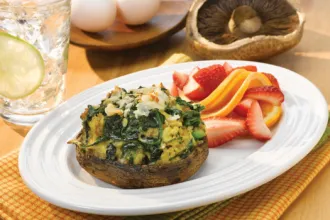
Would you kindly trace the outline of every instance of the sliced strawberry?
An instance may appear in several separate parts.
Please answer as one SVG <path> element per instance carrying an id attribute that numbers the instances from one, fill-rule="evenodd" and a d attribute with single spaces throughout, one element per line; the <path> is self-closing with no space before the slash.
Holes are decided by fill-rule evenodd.
<path id="1" fill-rule="evenodd" d="M 192 74 L 191 76 L 190 74 L 188 82 L 184 87 L 183 90 L 185 96 L 187 97 L 191 100 L 198 101 L 202 100 L 207 97 L 209 93 L 206 92 L 195 80 Z"/>
<path id="2" fill-rule="evenodd" d="M 268 102 L 276 106 L 279 106 L 284 100 L 284 95 L 280 89 L 276 87 L 272 86 L 265 86 L 263 87 L 257 87 L 251 88 L 247 90 L 244 97 Z"/>
<path id="3" fill-rule="evenodd" d="M 255 72 L 257 72 L 257 67 L 252 65 L 241 66 L 239 67 L 233 68 L 229 63 L 225 62 L 223 66 L 228 76 L 232 71 L 239 69 L 244 69 L 248 71 Z"/>
<path id="4" fill-rule="evenodd" d="M 215 117 L 217 118 L 209 118 L 204 120 L 206 126 L 206 130 L 209 148 L 214 148 L 219 146 L 237 137 L 246 133 L 246 128 L 245 121 L 243 120 L 235 119 L 223 118 L 219 118 Z"/>
<path id="5" fill-rule="evenodd" d="M 244 99 L 235 107 L 234 112 L 243 117 L 246 117 L 249 109 L 250 109 L 251 105 L 253 101 L 253 99 L 246 98 Z"/>
<path id="6" fill-rule="evenodd" d="M 181 73 L 175 71 L 172 76 L 174 84 L 180 89 L 182 90 L 185 85 L 187 84 L 189 77 L 187 74 Z"/>
<path id="7" fill-rule="evenodd" d="M 179 97 L 184 100 L 188 102 L 192 102 L 193 101 L 186 96 L 185 95 L 183 91 L 179 89 L 178 88 Z"/>
<path id="8" fill-rule="evenodd" d="M 235 119 L 245 120 L 247 118 L 240 116 L 242 115 L 237 114 L 237 113 L 233 111 L 227 115 L 226 118 L 230 118 Z"/>
<path id="9" fill-rule="evenodd" d="M 248 71 L 255 72 L 257 72 L 257 67 L 252 65 L 245 65 L 247 66 L 242 66 L 234 68 L 233 70 L 240 69 L 244 69 Z"/>
<path id="10" fill-rule="evenodd" d="M 247 115 L 246 124 L 249 131 L 255 138 L 261 141 L 266 141 L 272 138 L 272 134 L 270 130 L 265 123 L 263 118 L 263 114 L 260 106 L 258 102 L 259 101 L 254 100 L 253 101 Z"/>
<path id="11" fill-rule="evenodd" d="M 191 71 L 189 75 L 193 75 L 199 71 L 201 69 L 198 67 L 194 67 Z"/>
<path id="12" fill-rule="evenodd" d="M 271 82 L 274 87 L 280 88 L 278 81 L 272 74 L 267 73 L 263 73 Z"/>
<path id="13" fill-rule="evenodd" d="M 215 90 L 218 86 L 227 76 L 227 75 L 223 66 L 218 64 L 210 66 L 201 69 L 200 70 L 193 74 L 193 76 L 197 83 L 201 85 L 204 89 L 206 91 L 210 93 Z"/>
<path id="14" fill-rule="evenodd" d="M 175 97 L 179 96 L 179 91 L 177 87 L 174 83 L 172 83 L 171 90 L 170 89 L 170 94 Z"/>
<path id="15" fill-rule="evenodd" d="M 225 62 L 223 65 L 224 68 L 227 75 L 229 75 L 233 70 L 233 68 L 229 63 Z"/>

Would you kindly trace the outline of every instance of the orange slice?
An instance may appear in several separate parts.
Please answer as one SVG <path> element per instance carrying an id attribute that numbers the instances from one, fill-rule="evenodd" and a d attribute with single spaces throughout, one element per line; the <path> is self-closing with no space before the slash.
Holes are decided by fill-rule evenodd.
<path id="1" fill-rule="evenodd" d="M 204 106 L 206 111 L 211 111 L 211 110 L 219 108 L 223 106 L 229 101 L 231 97 L 229 93 L 230 93 L 235 85 L 241 84 L 244 79 L 251 73 L 247 71 L 239 69 L 240 70 L 236 70 L 229 75 L 210 95 L 199 103 L 200 104 Z"/>
<path id="2" fill-rule="evenodd" d="M 280 106 L 275 106 L 269 103 L 265 102 L 259 101 L 264 117 L 264 120 L 266 124 L 269 128 L 273 126 L 278 122 L 281 117 L 282 113 L 282 107 Z"/>
<path id="3" fill-rule="evenodd" d="M 224 117 L 233 111 L 233 110 L 242 99 L 247 89 L 254 87 L 263 86 L 268 86 L 272 85 L 270 81 L 264 74 L 257 72 L 252 72 L 244 71 L 234 79 L 222 92 L 217 98 L 214 94 L 215 98 L 211 101 L 213 102 L 206 107 L 206 111 L 202 112 L 202 118 L 215 117 L 215 116 L 220 117 Z M 215 109 L 214 105 L 217 107 L 217 111 L 209 112 Z M 217 103 L 225 104 L 223 106 L 217 105 Z M 204 100 L 200 103 L 202 104 Z M 241 79 L 244 78 L 244 80 Z"/>

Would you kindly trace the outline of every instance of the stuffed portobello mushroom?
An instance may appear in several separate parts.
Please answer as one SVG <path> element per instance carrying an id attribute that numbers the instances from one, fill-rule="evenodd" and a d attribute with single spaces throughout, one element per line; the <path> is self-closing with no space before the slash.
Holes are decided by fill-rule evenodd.
<path id="1" fill-rule="evenodd" d="M 117 87 L 97 106 L 89 106 L 81 116 L 83 128 L 74 140 L 68 142 L 76 146 L 76 156 L 79 163 L 90 174 L 104 181 L 122 188 L 144 188 L 168 185 L 184 181 L 196 173 L 208 156 L 208 149 L 204 123 L 199 116 L 204 107 L 185 101 L 178 97 L 171 96 L 168 90 L 161 85 L 154 86 L 147 88 L 141 87 L 130 91 Z"/>

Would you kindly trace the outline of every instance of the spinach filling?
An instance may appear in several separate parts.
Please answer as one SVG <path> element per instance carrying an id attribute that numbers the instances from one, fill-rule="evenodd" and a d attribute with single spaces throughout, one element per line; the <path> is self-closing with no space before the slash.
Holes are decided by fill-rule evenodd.
<path id="1" fill-rule="evenodd" d="M 123 128 L 122 121 L 122 117 L 119 115 L 117 114 L 110 117 L 105 117 L 104 127 L 103 132 L 103 137 L 107 140 L 113 139 L 114 140 L 122 140 L 122 132 L 121 132 Z"/>
<path id="2" fill-rule="evenodd" d="M 194 147 L 192 140 L 191 139 L 188 145 L 185 150 L 178 155 L 181 159 L 183 159 L 187 158 L 192 151 L 193 151 Z"/>
<path id="3" fill-rule="evenodd" d="M 110 143 L 107 147 L 106 155 L 106 159 L 108 160 L 115 161 L 117 159 L 116 156 L 116 151 L 117 151 L 116 147 L 112 144 Z"/>
<path id="4" fill-rule="evenodd" d="M 198 104 L 193 105 L 193 104 L 184 100 L 179 97 L 176 98 L 176 103 L 182 106 L 188 107 L 190 109 L 180 114 L 183 116 L 183 125 L 187 127 L 190 126 L 197 127 L 202 123 L 203 123 L 200 116 L 201 116 L 200 113 L 203 109 L 204 111 L 204 106 L 198 105 Z"/>
<path id="5" fill-rule="evenodd" d="M 125 137 L 126 140 L 134 140 L 138 139 L 139 133 L 140 124 L 139 120 L 135 118 L 134 114 L 129 114 L 127 118 L 128 122 L 126 126 L 126 127 L 123 128 L 121 134 L 122 132 L 122 136 Z"/>
<path id="6" fill-rule="evenodd" d="M 188 102 L 184 100 L 179 97 L 176 98 L 176 103 L 182 106 L 184 106 L 188 107 L 192 110 L 194 110 L 198 112 L 200 112 L 204 110 L 205 108 L 204 106 L 197 104 L 193 104 L 190 102 Z"/>
<path id="7" fill-rule="evenodd" d="M 139 148 L 141 148 L 141 145 L 139 143 L 135 142 L 129 142 L 124 145 L 122 149 L 123 153 L 124 156 L 122 157 L 125 158 L 127 161 L 128 159 L 129 164 L 134 164 L 134 158 L 135 158 Z"/>
<path id="8" fill-rule="evenodd" d="M 86 143 L 88 143 L 90 129 L 88 123 L 95 116 L 101 113 L 104 117 L 103 135 L 97 138 L 95 142 L 89 145 L 86 144 L 84 147 L 93 146 L 110 140 L 123 141 L 124 143 L 122 147 L 122 158 L 126 159 L 129 164 L 134 164 L 134 160 L 140 151 L 147 153 L 149 157 L 145 155 L 142 160 L 143 164 L 155 162 L 160 159 L 163 152 L 161 148 L 163 132 L 163 127 L 165 123 L 165 116 L 157 109 L 150 110 L 149 115 L 136 118 L 133 112 L 135 108 L 132 108 L 126 117 L 116 114 L 108 117 L 105 112 L 106 103 L 102 101 L 101 105 L 96 108 L 90 105 L 89 104 L 87 112 L 84 116 L 83 123 L 86 135 Z M 182 118 L 182 125 L 186 127 L 192 126 L 192 127 L 197 129 L 203 123 L 200 117 L 200 113 L 204 108 L 203 106 L 190 103 L 185 101 L 178 97 L 175 101 L 179 105 L 183 107 L 182 110 L 173 107 L 167 106 L 164 111 L 171 116 L 178 115 Z M 112 143 L 108 143 L 106 151 L 106 159 L 109 160 L 114 161 L 118 159 L 116 155 L 117 149 Z M 179 157 L 183 159 L 188 157 L 194 148 L 194 144 L 193 140 L 190 140 L 186 148 L 180 153 L 171 159 Z M 202 141 L 205 136 L 200 130 L 195 130 L 193 134 L 193 139 Z M 153 131 L 154 135 L 147 135 L 149 130 Z"/>
<path id="9" fill-rule="evenodd" d="M 177 115 L 182 116 L 183 112 L 180 110 L 175 108 L 167 107 L 166 109 L 165 107 L 165 112 L 168 114 L 173 115 L 171 116 Z"/>
<path id="10" fill-rule="evenodd" d="M 165 117 L 160 113 L 158 109 L 154 109 L 150 111 L 149 116 L 143 116 L 136 118 L 132 112 L 126 118 L 128 121 L 126 126 L 123 126 L 123 121 L 124 117 L 117 114 L 112 116 L 105 116 L 104 122 L 103 135 L 97 138 L 95 142 L 89 145 L 85 145 L 85 147 L 95 146 L 100 143 L 105 141 L 112 140 L 124 141 L 123 152 L 124 158 L 128 159 L 130 164 L 134 158 L 134 152 L 136 152 L 137 148 L 142 148 L 146 152 L 150 152 L 150 162 L 154 162 L 158 160 L 163 152 L 160 148 L 161 143 L 162 139 L 163 125 L 165 121 Z M 104 111 L 105 107 L 100 107 L 96 109 L 92 106 L 88 106 L 87 116 L 83 122 L 84 127 L 86 132 L 86 140 L 88 140 L 88 134 L 89 130 L 88 122 L 95 116 L 100 113 L 105 115 Z M 107 159 L 111 160 L 115 160 L 116 149 L 111 143 L 107 148 Z M 152 137 L 148 137 L 143 134 L 150 128 L 154 128 L 158 130 L 158 135 L 156 138 Z"/>
<path id="11" fill-rule="evenodd" d="M 90 128 L 88 124 L 89 121 L 95 116 L 100 113 L 104 115 L 106 115 L 105 112 L 106 105 L 102 105 L 98 108 L 96 108 L 90 105 L 88 105 L 87 110 L 88 108 L 87 113 L 83 119 L 83 126 L 85 130 L 86 136 L 86 143 L 89 138 L 89 134 Z M 97 143 L 94 143 L 90 146 L 96 145 Z M 103 102 L 101 103 L 103 104 Z M 99 143 L 101 142 L 97 142 Z"/>
<path id="12" fill-rule="evenodd" d="M 182 159 L 183 159 L 187 158 L 194 149 L 193 141 L 191 140 L 190 140 L 187 147 L 179 154 L 169 159 L 172 160 L 176 158 L 179 157 Z"/>
<path id="13" fill-rule="evenodd" d="M 163 125 L 165 121 L 165 117 L 156 109 L 153 109 L 149 114 L 149 116 L 143 116 L 139 118 L 140 124 L 140 134 L 143 134 L 143 131 L 147 131 L 150 128 L 157 128 L 158 130 L 158 137 L 156 138 L 144 137 L 146 136 L 140 135 L 139 140 L 141 142 L 146 145 L 158 146 L 159 147 L 161 143 L 162 139 L 163 129 Z"/>

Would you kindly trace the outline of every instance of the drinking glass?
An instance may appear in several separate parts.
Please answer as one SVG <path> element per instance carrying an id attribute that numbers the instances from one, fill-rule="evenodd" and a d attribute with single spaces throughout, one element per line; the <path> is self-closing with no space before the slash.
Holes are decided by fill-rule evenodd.
<path id="1" fill-rule="evenodd" d="M 43 115 L 59 105 L 62 101 L 65 88 L 65 75 L 67 71 L 68 54 L 70 27 L 70 18 L 71 0 L 0 0 L 0 32 L 4 32 L 20 39 L 26 42 L 39 51 L 44 62 L 44 77 L 40 86 L 31 94 L 26 97 L 19 99 L 10 99 L 0 95 L 0 114 L 2 118 L 11 123 L 18 125 L 30 126 L 37 122 Z"/>

